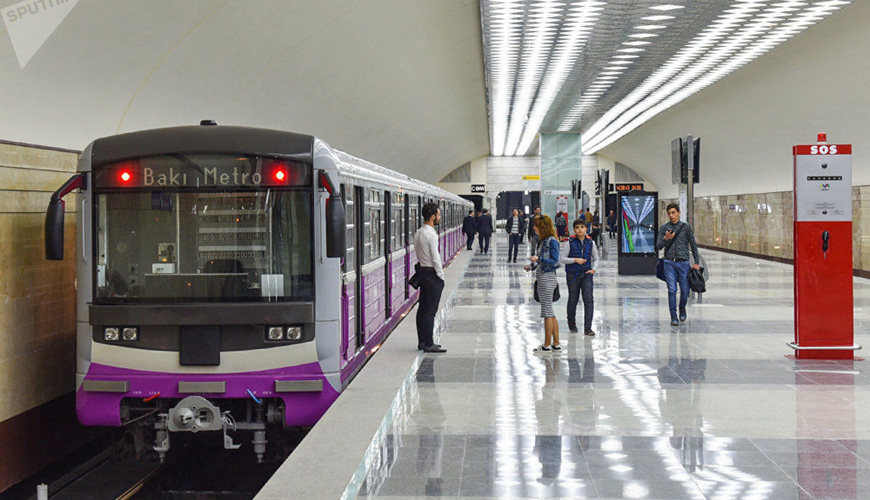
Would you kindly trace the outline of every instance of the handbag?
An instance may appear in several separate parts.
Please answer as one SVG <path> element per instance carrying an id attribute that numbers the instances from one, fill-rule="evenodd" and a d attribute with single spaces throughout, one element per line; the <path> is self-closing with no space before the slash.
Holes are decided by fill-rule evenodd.
<path id="1" fill-rule="evenodd" d="M 561 297 L 560 291 L 558 283 L 554 289 L 553 296 L 553 302 L 559 301 Z M 534 288 L 533 296 L 535 301 L 540 303 L 540 300 L 537 286 L 538 280 L 536 279 L 533 286 Z"/>
<path id="2" fill-rule="evenodd" d="M 418 261 L 415 265 L 415 272 L 409 279 L 408 283 L 413 289 L 418 289 L 420 285 L 419 282 L 419 277 L 420 265 Z"/>
<path id="3" fill-rule="evenodd" d="M 658 258 L 656 266 L 656 276 L 660 281 L 666 281 L 664 269 L 664 258 Z M 662 255 L 666 255 L 666 253 L 677 237 L 683 229 L 684 225 L 680 225 L 672 240 L 671 239 L 665 247 Z"/>
<path id="4" fill-rule="evenodd" d="M 706 291 L 705 280 L 703 276 L 704 268 L 697 269 L 691 268 L 688 273 L 688 280 L 689 286 L 691 290 L 697 293 L 705 293 Z"/>

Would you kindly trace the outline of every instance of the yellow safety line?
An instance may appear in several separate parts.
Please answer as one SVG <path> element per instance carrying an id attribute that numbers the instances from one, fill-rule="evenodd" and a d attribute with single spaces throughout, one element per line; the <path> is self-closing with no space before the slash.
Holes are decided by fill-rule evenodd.
<path id="1" fill-rule="evenodd" d="M 212 11 L 186 33 L 164 56 L 155 66 L 144 79 L 142 83 L 138 87 L 128 103 L 123 113 L 118 126 L 115 133 L 119 133 L 123 123 L 133 103 L 144 86 L 150 78 L 157 70 L 168 58 L 188 37 L 208 20 L 212 16 L 233 0 L 228 0 Z"/>

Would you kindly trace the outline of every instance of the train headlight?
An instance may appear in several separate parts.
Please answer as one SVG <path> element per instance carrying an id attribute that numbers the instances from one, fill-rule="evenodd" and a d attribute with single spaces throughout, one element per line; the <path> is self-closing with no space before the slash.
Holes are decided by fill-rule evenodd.
<path id="1" fill-rule="evenodd" d="M 116 327 L 109 327 L 104 329 L 104 339 L 107 341 L 118 341 L 120 336 L 120 329 Z"/>
<path id="2" fill-rule="evenodd" d="M 303 335 L 303 328 L 300 326 L 293 326 L 287 328 L 287 340 L 298 340 L 302 339 Z"/>
<path id="3" fill-rule="evenodd" d="M 138 328 L 134 327 L 125 327 L 122 332 L 122 336 L 123 340 L 128 341 L 136 341 L 138 338 Z"/>
<path id="4" fill-rule="evenodd" d="M 278 341 L 283 340 L 284 336 L 284 331 L 283 327 L 268 327 L 267 334 L 267 339 L 273 341 Z"/>

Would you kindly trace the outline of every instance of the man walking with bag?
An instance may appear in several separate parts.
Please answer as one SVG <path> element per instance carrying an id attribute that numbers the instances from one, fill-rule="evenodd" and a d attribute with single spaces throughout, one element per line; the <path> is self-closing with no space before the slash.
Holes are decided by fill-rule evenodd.
<path id="1" fill-rule="evenodd" d="M 664 275 L 668 290 L 669 309 L 672 326 L 677 326 L 687 318 L 686 307 L 689 293 L 688 274 L 690 268 L 699 269 L 700 258 L 692 227 L 686 223 L 680 221 L 680 209 L 678 204 L 670 203 L 666 209 L 669 221 L 660 227 L 656 246 L 656 250 L 664 249 L 663 259 Z M 677 315 L 676 295 L 678 285 L 680 290 L 679 317 Z M 689 266 L 690 252 L 696 264 Z"/>
<path id="2" fill-rule="evenodd" d="M 474 216 L 474 211 L 472 209 L 464 219 L 463 222 L 462 232 L 466 235 L 467 239 L 467 250 L 472 250 L 472 247 L 475 235 L 477 231 L 477 222 Z"/>
<path id="3" fill-rule="evenodd" d="M 447 352 L 439 345 L 434 343 L 434 322 L 443 289 L 445 285 L 441 258 L 438 247 L 438 236 L 435 226 L 440 224 L 440 210 L 436 204 L 429 202 L 422 207 L 422 214 L 425 224 L 414 234 L 414 241 L 416 253 L 420 267 L 417 275 L 420 293 L 416 321 L 418 340 L 418 349 L 430 353 L 440 353 Z"/>

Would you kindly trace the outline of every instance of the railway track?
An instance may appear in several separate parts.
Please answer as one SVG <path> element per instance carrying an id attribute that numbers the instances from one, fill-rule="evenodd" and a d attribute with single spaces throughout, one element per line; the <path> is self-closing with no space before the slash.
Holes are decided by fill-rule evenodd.
<path id="1" fill-rule="evenodd" d="M 238 450 L 226 450 L 196 436 L 184 446 L 175 447 L 165 463 L 149 462 L 104 455 L 101 460 L 95 460 L 60 488 L 50 492 L 51 500 L 216 500 L 251 500 L 275 472 L 305 435 L 300 430 L 284 442 L 282 447 L 274 446 L 272 453 L 264 463 L 258 463 L 249 445 Z"/>

